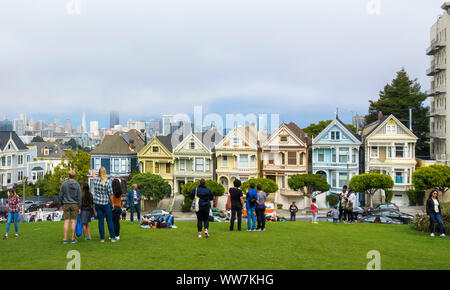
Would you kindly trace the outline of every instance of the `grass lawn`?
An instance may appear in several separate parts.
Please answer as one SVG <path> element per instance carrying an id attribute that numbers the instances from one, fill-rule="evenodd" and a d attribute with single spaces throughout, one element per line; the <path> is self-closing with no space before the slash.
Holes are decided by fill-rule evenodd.
<path id="1" fill-rule="evenodd" d="M 103 244 L 99 242 L 97 222 L 92 223 L 93 241 L 80 240 L 78 244 L 62 245 L 63 222 L 24 223 L 19 225 L 20 238 L 14 238 L 14 229 L 11 225 L 10 238 L 6 240 L 0 240 L 0 269 L 65 269 L 69 260 L 66 256 L 69 250 L 78 250 L 81 255 L 81 269 L 126 269 L 213 270 L 264 270 L 339 269 L 349 269 L 364 270 L 369 261 L 366 257 L 368 251 L 377 250 L 381 253 L 381 269 L 450 269 L 450 238 L 432 238 L 402 225 L 344 224 L 334 225 L 330 223 L 313 224 L 306 222 L 267 223 L 267 232 L 229 232 L 227 223 L 211 223 L 210 228 L 211 239 L 198 239 L 196 235 L 196 222 L 177 222 L 178 229 L 141 229 L 138 224 L 131 224 L 127 221 L 121 223 L 121 239 L 117 244 L 107 241 Z M 5 232 L 6 224 L 0 224 L 0 234 Z"/>

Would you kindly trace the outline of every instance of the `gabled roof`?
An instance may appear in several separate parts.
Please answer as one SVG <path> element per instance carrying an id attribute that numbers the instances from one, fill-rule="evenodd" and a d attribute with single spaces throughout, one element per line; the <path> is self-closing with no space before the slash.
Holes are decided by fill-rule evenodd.
<path id="1" fill-rule="evenodd" d="M 389 116 L 383 116 L 381 119 L 377 120 L 376 121 L 369 124 L 363 128 L 361 132 L 361 136 L 365 137 L 371 134 L 376 128 L 386 120 Z"/>
<path id="2" fill-rule="evenodd" d="M 174 152 L 180 149 L 180 147 L 184 146 L 192 136 L 197 139 L 199 143 L 203 146 L 209 151 L 211 151 L 215 146 L 217 144 L 221 141 L 222 141 L 223 136 L 220 134 L 216 128 L 212 128 L 205 131 L 201 132 L 194 133 L 192 132 L 187 135 L 180 143 L 171 145 L 175 145 L 173 149 Z"/>
<path id="3" fill-rule="evenodd" d="M 37 150 L 37 157 L 42 158 L 62 158 L 62 157 L 66 152 L 67 151 L 72 150 L 72 146 L 66 146 L 62 144 L 54 142 L 32 142 L 31 144 L 36 146 Z M 49 150 L 48 155 L 44 155 L 44 149 L 48 149 Z"/>
<path id="4" fill-rule="evenodd" d="M 305 145 L 309 145 L 308 144 L 311 139 L 312 138 L 307 137 L 305 132 L 293 122 L 290 123 L 285 125 L 291 130 L 291 131 L 305 143 Z"/>
<path id="5" fill-rule="evenodd" d="M 385 116 L 379 120 L 369 125 L 363 129 L 363 137 L 367 138 L 368 137 L 381 127 L 385 125 L 389 119 L 393 119 L 396 123 L 400 125 L 404 131 L 408 133 L 415 138 L 418 139 L 418 137 L 408 128 L 399 120 L 393 115 L 392 114 L 388 116 Z"/>
<path id="6" fill-rule="evenodd" d="M 137 154 L 145 145 L 144 139 L 141 133 L 134 129 L 127 132 L 118 132 L 113 135 L 106 135 L 103 140 L 101 144 L 94 149 L 90 154 L 107 154 L 126 155 L 130 155 Z M 134 146 L 134 150 L 130 149 Z"/>
<path id="7" fill-rule="evenodd" d="M 362 139 L 359 135 L 355 133 L 344 123 L 336 116 L 334 120 L 323 130 L 322 130 L 318 136 L 314 138 L 312 142 L 315 143 L 321 139 L 325 134 L 327 132 L 334 126 L 336 125 L 340 127 L 352 138 L 354 142 L 359 143 L 361 143 Z"/>
<path id="8" fill-rule="evenodd" d="M 263 147 L 271 145 L 269 144 L 275 140 L 273 139 L 277 137 L 276 136 L 280 135 L 283 129 L 291 135 L 299 144 L 303 144 L 306 147 L 308 144 L 308 139 L 306 135 L 302 129 L 298 127 L 295 123 L 291 122 L 290 124 L 282 123 L 269 137 L 263 144 Z"/>
<path id="9" fill-rule="evenodd" d="M 13 141 L 18 150 L 28 150 L 28 149 L 23 142 L 14 131 L 0 131 L 0 151 L 4 151 L 10 139 Z"/>
<path id="10" fill-rule="evenodd" d="M 168 149 L 168 151 L 172 153 L 173 151 L 173 147 L 172 140 L 173 134 L 168 134 L 170 135 L 162 136 L 156 136 L 156 137 L 160 142 L 160 143 Z M 180 142 L 182 141 L 178 140 L 179 142 L 176 142 L 176 139 L 174 143 L 177 143 L 177 144 L 174 145 L 180 144 L 178 143 Z"/>
<path id="11" fill-rule="evenodd" d="M 362 138 L 359 134 L 356 133 L 352 130 L 343 122 L 337 117 L 336 119 L 345 129 L 349 131 L 351 135 L 352 135 L 361 142 Z"/>
<path id="12" fill-rule="evenodd" d="M 225 142 L 229 140 L 230 138 L 236 134 L 240 136 L 248 145 L 250 147 L 257 147 L 259 142 L 258 136 L 258 132 L 256 128 L 252 126 L 246 126 L 244 127 L 238 127 L 234 129 L 225 136 L 223 140 L 216 145 L 216 148 L 224 147 Z"/>

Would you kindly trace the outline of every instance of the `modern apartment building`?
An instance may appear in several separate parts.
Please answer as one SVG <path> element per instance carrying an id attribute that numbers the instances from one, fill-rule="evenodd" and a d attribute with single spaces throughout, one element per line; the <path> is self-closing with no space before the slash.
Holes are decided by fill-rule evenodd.
<path id="1" fill-rule="evenodd" d="M 446 104 L 447 96 L 447 84 L 447 80 L 450 75 L 447 72 L 447 64 L 448 46 L 450 38 L 447 37 L 447 27 L 450 32 L 450 2 L 445 2 L 441 8 L 446 11 L 439 17 L 436 23 L 432 26 L 430 37 L 432 43 L 425 53 L 431 57 L 431 65 L 426 74 L 430 77 L 431 85 L 428 94 L 430 98 L 430 110 L 429 114 L 430 120 L 430 158 L 450 164 L 450 139 L 450 131 L 447 130 L 447 126 L 450 130 L 450 118 L 446 116 L 449 114 Z"/>

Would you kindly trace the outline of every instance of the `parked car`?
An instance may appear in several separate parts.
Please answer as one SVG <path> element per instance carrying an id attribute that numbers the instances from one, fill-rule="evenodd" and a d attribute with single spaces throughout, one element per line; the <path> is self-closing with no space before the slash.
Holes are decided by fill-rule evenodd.
<path id="1" fill-rule="evenodd" d="M 370 208 L 367 210 L 369 214 L 376 212 L 387 211 L 395 211 L 399 212 L 399 208 L 396 204 L 392 203 L 388 204 L 381 204 L 374 208 Z"/>
<path id="2" fill-rule="evenodd" d="M 381 216 L 388 217 L 392 219 L 401 221 L 402 223 L 407 224 L 413 220 L 415 218 L 411 215 L 395 211 L 380 211 L 382 212 L 374 213 L 373 212 L 372 216 Z"/>
<path id="3" fill-rule="evenodd" d="M 358 221 L 361 223 L 375 223 L 375 221 L 378 217 L 380 219 L 380 223 L 383 224 L 402 224 L 402 222 L 397 220 L 395 220 L 385 216 L 373 216 L 374 215 L 370 216 L 364 217 Z"/>
<path id="4" fill-rule="evenodd" d="M 361 219 L 363 217 L 368 215 L 368 214 L 367 210 L 364 209 L 360 207 L 355 207 L 353 210 L 353 214 L 354 212 L 357 216 L 357 219 Z M 331 214 L 332 211 L 330 211 L 327 213 L 327 217 L 330 218 L 332 217 Z"/>
<path id="5" fill-rule="evenodd" d="M 165 216 L 170 215 L 170 213 L 164 210 L 156 210 L 152 211 L 149 215 L 150 216 Z"/>
<path id="6" fill-rule="evenodd" d="M 45 206 L 47 208 L 60 208 L 60 203 L 56 201 L 49 201 L 51 202 L 47 202 Z"/>
<path id="7" fill-rule="evenodd" d="M 41 209 L 45 206 L 42 204 L 38 204 L 34 203 L 27 208 L 25 208 L 25 212 L 27 213 L 37 211 L 40 209 Z"/>

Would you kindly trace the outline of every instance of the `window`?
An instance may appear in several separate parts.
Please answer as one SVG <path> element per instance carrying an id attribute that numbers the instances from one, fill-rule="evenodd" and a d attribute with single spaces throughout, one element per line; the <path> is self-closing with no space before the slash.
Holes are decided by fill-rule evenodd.
<path id="1" fill-rule="evenodd" d="M 204 169 L 204 159 L 202 158 L 196 158 L 195 161 L 195 171 L 203 171 Z"/>
<path id="2" fill-rule="evenodd" d="M 331 140 L 340 140 L 340 132 L 338 131 L 331 131 Z"/>
<path id="3" fill-rule="evenodd" d="M 6 166 L 6 158 L 4 155 L 1 160 L 1 164 L 3 168 L 4 167 Z"/>
<path id="4" fill-rule="evenodd" d="M 7 184 L 11 184 L 12 182 L 12 174 L 11 173 L 7 173 Z"/>
<path id="5" fill-rule="evenodd" d="M 12 163 L 12 157 L 11 156 L 7 156 L 7 166 L 10 167 Z"/>
<path id="6" fill-rule="evenodd" d="M 127 164 L 128 166 L 127 161 L 127 159 L 121 159 L 121 168 L 122 166 L 121 170 L 122 172 L 126 172 L 128 167 Z"/>
<path id="7" fill-rule="evenodd" d="M 196 143 L 192 142 L 190 144 L 190 149 L 195 149 L 195 144 Z"/>
<path id="8" fill-rule="evenodd" d="M 210 159 L 206 159 L 206 171 L 210 171 Z"/>
<path id="9" fill-rule="evenodd" d="M 324 162 L 325 158 L 325 149 L 318 149 L 318 161 L 320 162 Z"/>
<path id="10" fill-rule="evenodd" d="M 395 154 L 396 158 L 404 158 L 404 145 L 402 144 L 396 144 L 395 147 Z"/>
<path id="11" fill-rule="evenodd" d="M 372 146 L 370 149 L 370 157 L 373 158 L 378 158 L 378 147 L 376 146 Z"/>
<path id="12" fill-rule="evenodd" d="M 347 163 L 348 161 L 348 149 L 341 148 L 339 151 L 339 162 L 342 163 Z"/>
<path id="13" fill-rule="evenodd" d="M 268 154 L 269 158 L 268 156 L 269 160 L 268 158 L 268 164 L 274 164 L 274 154 L 272 153 L 270 153 Z"/>
<path id="14" fill-rule="evenodd" d="M 387 146 L 386 149 L 386 158 L 388 159 L 392 158 L 392 148 L 391 146 Z"/>
<path id="15" fill-rule="evenodd" d="M 159 147 L 155 146 L 152 147 L 152 152 L 155 153 L 159 152 Z"/>
<path id="16" fill-rule="evenodd" d="M 101 159 L 99 158 L 95 158 L 95 163 L 94 168 L 96 171 L 100 169 L 101 165 Z"/>
<path id="17" fill-rule="evenodd" d="M 295 152 L 288 152 L 288 165 L 296 165 L 297 163 L 297 153 Z"/>
<path id="18" fill-rule="evenodd" d="M 24 176 L 22 175 L 24 175 L 23 172 L 24 171 L 18 171 L 18 181 L 22 181 Z"/>
<path id="19" fill-rule="evenodd" d="M 182 171 L 186 170 L 186 160 L 184 159 L 180 159 L 180 170 L 184 170 Z"/>
<path id="20" fill-rule="evenodd" d="M 240 138 L 235 137 L 233 139 L 233 145 L 235 146 L 239 146 L 239 142 L 240 144 L 239 139 Z"/>
<path id="21" fill-rule="evenodd" d="M 228 167 L 228 156 L 222 156 L 222 162 L 221 167 L 225 167 L 224 168 Z"/>
<path id="22" fill-rule="evenodd" d="M 31 159 L 31 156 L 29 155 L 27 155 L 26 162 L 29 163 Z"/>
<path id="23" fill-rule="evenodd" d="M 337 172 L 333 172 L 331 173 L 332 181 L 332 185 L 334 188 L 338 187 L 337 182 Z"/>
<path id="24" fill-rule="evenodd" d="M 280 142 L 287 142 L 288 141 L 288 137 L 286 136 L 280 136 Z"/>
<path id="25" fill-rule="evenodd" d="M 166 163 L 166 173 L 170 173 L 171 171 L 171 163 Z"/>
<path id="26" fill-rule="evenodd" d="M 251 167 L 256 168 L 257 166 L 255 163 L 255 156 L 251 156 L 251 162 L 250 160 L 251 164 Z"/>
<path id="27" fill-rule="evenodd" d="M 353 163 L 357 163 L 358 161 L 357 159 L 358 155 L 358 151 L 357 149 L 353 149 L 352 154 L 352 161 Z"/>
<path id="28" fill-rule="evenodd" d="M 159 173 L 159 163 L 155 163 L 155 173 Z"/>
<path id="29" fill-rule="evenodd" d="M 340 172 L 339 175 L 339 187 L 344 187 L 342 186 L 347 185 L 348 181 L 348 173 L 346 172 Z"/>
<path id="30" fill-rule="evenodd" d="M 391 121 L 387 124 L 386 129 L 386 134 L 389 135 L 393 135 L 397 134 L 397 126 L 394 121 Z"/>
<path id="31" fill-rule="evenodd" d="M 240 155 L 239 166 L 241 168 L 248 168 L 248 155 L 246 154 L 242 154 Z"/>
<path id="32" fill-rule="evenodd" d="M 21 155 L 18 155 L 18 165 L 23 165 L 24 158 L 23 157 L 25 156 Z"/>
<path id="33" fill-rule="evenodd" d="M 284 165 L 285 163 L 285 154 L 281 152 L 280 154 L 281 164 Z"/>
<path id="34" fill-rule="evenodd" d="M 119 172 L 119 159 L 114 159 L 114 172 Z"/>
<path id="35" fill-rule="evenodd" d="M 396 171 L 395 174 L 395 183 L 398 184 L 403 184 L 403 171 Z"/>
<path id="36" fill-rule="evenodd" d="M 337 150 L 334 148 L 332 148 L 331 152 L 332 158 L 332 162 L 335 163 L 337 162 L 337 158 L 336 153 Z"/>
<path id="37" fill-rule="evenodd" d="M 305 154 L 303 153 L 301 153 L 300 156 L 300 165 L 303 165 L 304 163 L 304 158 Z"/>

